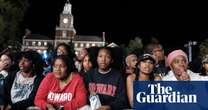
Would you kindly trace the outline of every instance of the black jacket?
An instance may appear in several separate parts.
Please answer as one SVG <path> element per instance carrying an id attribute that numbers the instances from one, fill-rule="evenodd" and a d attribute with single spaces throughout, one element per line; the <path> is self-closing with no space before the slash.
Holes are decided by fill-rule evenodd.
<path id="1" fill-rule="evenodd" d="M 4 105 L 5 96 L 4 93 L 5 95 L 4 90 L 4 84 L 5 78 L 1 73 L 0 75 L 0 105 Z"/>

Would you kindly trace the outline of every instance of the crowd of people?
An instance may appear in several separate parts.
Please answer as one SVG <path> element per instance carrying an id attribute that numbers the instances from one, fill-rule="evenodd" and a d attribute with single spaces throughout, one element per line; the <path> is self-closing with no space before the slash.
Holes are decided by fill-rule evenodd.
<path id="1" fill-rule="evenodd" d="M 201 73 L 193 73 L 189 67 L 187 55 L 184 51 L 179 49 L 173 51 L 166 56 L 162 45 L 157 43 L 152 43 L 145 46 L 144 51 L 138 55 L 137 53 L 132 53 L 125 55 L 118 52 L 115 48 L 105 47 L 83 48 L 77 55 L 72 52 L 71 48 L 68 44 L 62 43 L 56 47 L 54 55 L 48 59 L 44 59 L 40 54 L 33 50 L 26 50 L 18 53 L 14 53 L 8 49 L 0 53 L 0 110 L 25 110 L 30 107 L 37 107 L 41 110 L 78 110 L 76 109 L 85 110 L 114 110 L 133 109 L 133 82 L 137 80 L 140 81 L 178 81 L 182 80 L 187 81 L 193 80 L 194 81 L 208 81 L 208 55 L 203 56 L 201 64 L 202 64 Z"/>

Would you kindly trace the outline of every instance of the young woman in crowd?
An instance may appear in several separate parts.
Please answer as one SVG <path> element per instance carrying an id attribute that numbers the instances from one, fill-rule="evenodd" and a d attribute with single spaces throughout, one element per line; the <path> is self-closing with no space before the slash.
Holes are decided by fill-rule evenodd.
<path id="1" fill-rule="evenodd" d="M 49 60 L 52 61 L 47 63 L 49 64 L 48 65 L 45 69 L 44 67 L 44 73 L 42 74 L 47 75 L 47 73 L 52 72 L 52 67 L 51 63 L 53 61 L 56 56 L 62 55 L 66 55 L 70 57 L 73 57 L 74 59 L 75 55 L 72 51 L 70 45 L 69 45 L 65 43 L 61 43 L 56 46 L 54 55 L 52 59 Z"/>
<path id="2" fill-rule="evenodd" d="M 81 51 L 80 49 L 76 57 L 75 65 L 79 73 L 80 72 L 83 70 L 82 65 L 83 60 L 86 55 L 88 54 L 88 50 L 86 48 L 82 48 Z"/>
<path id="3" fill-rule="evenodd" d="M 10 68 L 12 65 L 13 61 L 12 58 L 13 60 L 11 53 L 9 52 L 4 52 L 0 57 L 0 110 L 3 110 L 4 104 L 4 81 L 7 76 L 8 76 L 8 72 L 10 72 Z"/>
<path id="4" fill-rule="evenodd" d="M 5 53 L 1 55 L 0 58 L 0 75 L 1 75 L 5 78 L 8 74 L 9 69 L 11 66 L 13 62 L 12 58 L 11 53 Z"/>
<path id="5" fill-rule="evenodd" d="M 101 103 L 101 106 L 96 110 L 111 110 L 109 109 L 116 110 L 120 110 L 126 108 L 126 90 L 123 78 L 121 73 L 111 67 L 111 65 L 113 62 L 113 56 L 110 48 L 109 48 L 104 47 L 99 49 L 97 59 L 98 67 L 94 69 L 93 69 L 86 73 L 86 77 L 85 79 L 86 85 L 90 93 L 94 95 L 98 95 Z"/>
<path id="6" fill-rule="evenodd" d="M 169 66 L 171 69 L 166 76 L 163 77 L 163 80 L 166 81 L 170 81 L 191 80 L 207 80 L 207 77 L 202 77 L 198 74 L 194 73 L 190 70 L 188 68 L 188 58 L 185 52 L 181 50 L 175 50 L 170 53 L 169 54 L 167 58 L 167 62 Z"/>
<path id="7" fill-rule="evenodd" d="M 87 91 L 86 91 L 84 83 L 81 77 L 78 73 L 74 72 L 75 70 L 74 62 L 72 57 L 69 57 L 65 55 L 59 55 L 54 59 L 53 68 L 53 72 L 48 74 L 47 75 L 41 83 L 35 98 L 35 105 L 41 108 L 41 110 L 54 110 L 58 108 L 62 107 L 66 110 L 77 110 L 77 109 L 82 107 L 87 104 Z"/>
<path id="8" fill-rule="evenodd" d="M 199 73 L 195 73 L 188 69 L 188 60 L 187 56 L 185 52 L 181 50 L 175 50 L 170 53 L 169 54 L 167 58 L 167 62 L 171 69 L 166 76 L 163 77 L 162 80 L 167 81 L 207 81 L 208 79 L 208 77 L 200 76 Z M 187 110 L 191 108 L 195 110 L 201 110 L 205 108 L 207 109 L 207 104 L 205 103 L 201 103 L 197 104 L 190 104 L 192 105 L 184 104 L 182 109 L 181 106 L 177 106 L 171 105 L 166 107 L 165 109 L 169 109 L 167 110 L 174 108 L 176 110 Z M 200 83 L 200 90 L 203 94 L 200 97 L 202 98 L 207 96 L 208 95 L 206 91 L 206 83 Z M 186 88 L 189 87 L 191 87 L 190 91 L 199 91 L 197 87 L 197 89 L 193 87 L 187 85 L 185 86 L 181 85 L 181 86 L 185 90 L 188 92 Z M 192 85 L 192 83 L 189 84 Z M 180 85 L 178 85 L 179 86 L 180 88 Z"/>
<path id="9" fill-rule="evenodd" d="M 155 76 L 154 70 L 156 61 L 154 57 L 152 55 L 148 54 L 144 54 L 142 55 L 138 58 L 139 60 L 137 64 L 137 69 L 134 74 L 129 75 L 127 78 L 127 83 L 126 81 L 127 87 L 127 94 L 130 106 L 133 108 L 133 81 L 137 80 L 141 81 L 150 80 L 161 80 L 161 77 L 159 76 Z"/>
<path id="10" fill-rule="evenodd" d="M 89 70 L 93 68 L 93 65 L 89 55 L 88 53 L 87 55 L 85 55 L 82 62 L 81 63 L 81 73 L 85 73 L 89 71 Z"/>
<path id="11" fill-rule="evenodd" d="M 37 52 L 33 51 L 26 51 L 28 52 L 23 52 L 19 62 L 19 70 L 14 72 L 9 73 L 5 80 L 5 110 L 25 110 L 27 107 L 32 106 L 34 105 L 34 101 L 35 95 L 39 86 L 39 85 L 43 78 L 42 71 L 43 73 L 43 60 L 41 56 Z"/>
<path id="12" fill-rule="evenodd" d="M 208 76 L 208 55 L 207 55 L 203 57 L 202 61 L 202 65 L 201 74 L 199 75 L 204 76 Z"/>

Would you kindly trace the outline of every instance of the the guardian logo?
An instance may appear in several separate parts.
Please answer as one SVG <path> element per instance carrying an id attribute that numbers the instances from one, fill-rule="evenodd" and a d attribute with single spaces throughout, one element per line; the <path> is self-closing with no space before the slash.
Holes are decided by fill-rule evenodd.
<path id="1" fill-rule="evenodd" d="M 136 95 L 136 101 L 140 103 L 197 103 L 197 95 L 195 94 L 184 94 L 179 91 L 174 91 L 171 86 L 161 86 L 160 83 L 156 83 L 158 84 L 148 84 L 148 89 L 150 89 L 150 92 L 146 93 L 147 92 L 138 92 Z"/>

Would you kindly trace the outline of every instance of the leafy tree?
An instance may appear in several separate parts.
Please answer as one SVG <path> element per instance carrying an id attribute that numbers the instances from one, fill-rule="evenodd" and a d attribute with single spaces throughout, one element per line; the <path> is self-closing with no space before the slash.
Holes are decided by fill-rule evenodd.
<path id="1" fill-rule="evenodd" d="M 15 49 L 20 49 L 19 47 L 17 48 L 16 47 L 20 44 L 22 36 L 21 23 L 23 22 L 24 16 L 25 13 L 29 5 L 28 0 L 0 0 L 0 48 L 1 46 L 0 50 L 4 48 L 7 48 L 10 44 L 10 46 L 15 48 Z"/>
<path id="2" fill-rule="evenodd" d="M 153 37 L 150 38 L 150 43 L 159 43 L 159 40 L 157 38 Z"/>
<path id="3" fill-rule="evenodd" d="M 135 37 L 134 39 L 129 41 L 128 47 L 126 47 L 126 52 L 127 54 L 132 53 L 136 53 L 137 54 L 141 52 L 143 47 L 142 39 L 139 37 Z"/>

